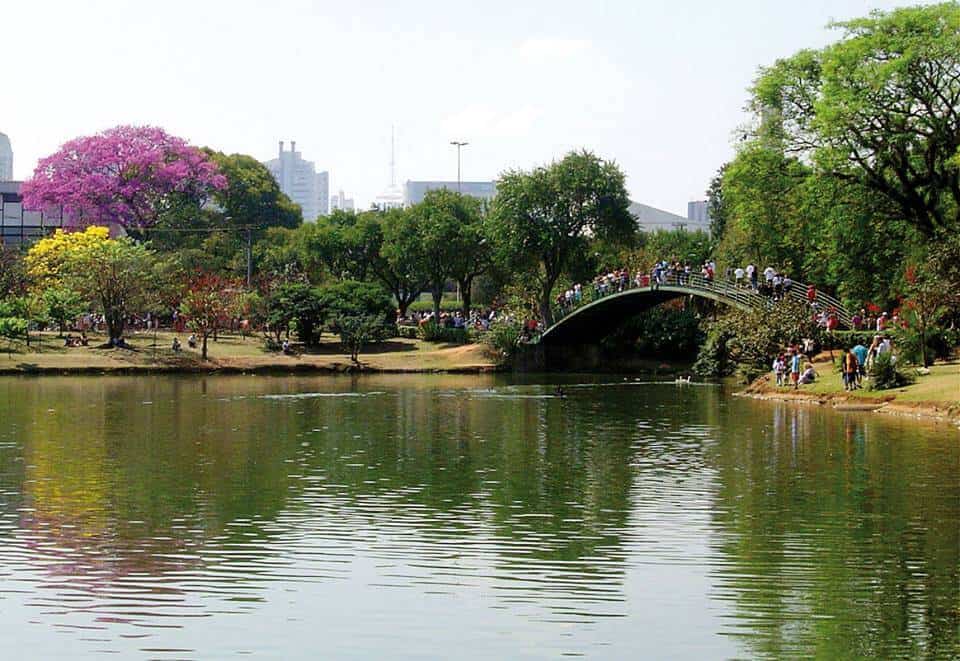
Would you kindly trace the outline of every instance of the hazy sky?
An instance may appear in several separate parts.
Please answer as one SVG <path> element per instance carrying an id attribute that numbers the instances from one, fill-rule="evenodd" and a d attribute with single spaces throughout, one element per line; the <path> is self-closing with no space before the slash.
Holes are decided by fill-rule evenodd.
<path id="1" fill-rule="evenodd" d="M 0 92 L 0 130 L 10 135 L 15 154 L 15 177 L 28 178 L 38 160 L 70 138 L 120 124 L 156 124 L 197 144 L 267 159 L 275 156 L 278 140 L 295 140 L 304 157 L 331 172 L 331 192 L 341 188 L 365 207 L 389 182 L 390 126 L 396 125 L 398 179 L 456 179 L 456 153 L 449 140 L 469 140 L 463 152 L 463 180 L 491 179 L 506 168 L 529 168 L 582 146 L 621 164 L 633 199 L 685 215 L 686 201 L 701 198 L 711 176 L 732 154 L 732 138 L 758 66 L 835 38 L 826 23 L 904 4 L 877 0 L 814 0 L 783 2 L 769 0 L 575 1 L 391 1 L 311 2 L 306 0 L 154 2 L 16 0 L 0 6 L 0 48 L 4 62 Z"/>

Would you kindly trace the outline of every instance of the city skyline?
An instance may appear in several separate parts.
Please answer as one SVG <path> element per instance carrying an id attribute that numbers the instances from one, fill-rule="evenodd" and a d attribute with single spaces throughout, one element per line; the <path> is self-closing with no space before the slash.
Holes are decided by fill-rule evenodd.
<path id="1" fill-rule="evenodd" d="M 359 208 L 366 208 L 389 184 L 390 125 L 396 125 L 397 180 L 453 180 L 458 158 L 450 140 L 469 141 L 462 154 L 462 180 L 489 181 L 510 168 L 528 169 L 561 157 L 567 150 L 585 148 L 616 162 L 625 170 L 630 197 L 682 215 L 689 201 L 703 199 L 711 175 L 732 156 L 735 131 L 746 119 L 743 108 L 758 68 L 805 47 L 826 43 L 839 34 L 825 29 L 826 23 L 894 7 L 898 2 L 820 1 L 789 9 L 751 1 L 727 8 L 690 0 L 659 8 L 614 2 L 589 7 L 571 3 L 534 3 L 521 7 L 494 1 L 484 13 L 450 11 L 437 3 L 423 2 L 397 7 L 384 2 L 367 2 L 347 8 L 290 0 L 265 13 L 253 2 L 189 4 L 174 1 L 160 13 L 105 0 L 80 7 L 67 3 L 16 5 L 3 10 L 14 29 L 5 33 L 5 47 L 30 58 L 31 66 L 8 71 L 5 89 L 17 91 L 14 103 L 4 106 L 0 127 L 16 145 L 15 178 L 28 178 L 38 160 L 70 139 L 121 124 L 155 124 L 198 145 L 268 161 L 279 136 L 297 136 L 301 150 L 332 173 L 329 190 L 350 190 Z M 303 73 L 325 60 L 338 63 L 337 94 L 317 93 L 300 85 Z M 99 86 L 92 99 L 89 81 L 105 60 L 112 63 L 105 79 L 124 82 Z M 87 99 L 65 111 L 62 98 Z M 261 57 L 264 52 L 279 52 L 283 45 L 284 59 Z M 298 98 L 269 92 L 297 88 Z M 49 4 L 55 5 L 58 21 L 48 21 Z M 584 94 L 570 98 L 571 80 Z M 77 33 L 84 34 L 83 48 L 75 48 Z M 259 48 L 241 50 L 240 43 L 257 43 Z"/>

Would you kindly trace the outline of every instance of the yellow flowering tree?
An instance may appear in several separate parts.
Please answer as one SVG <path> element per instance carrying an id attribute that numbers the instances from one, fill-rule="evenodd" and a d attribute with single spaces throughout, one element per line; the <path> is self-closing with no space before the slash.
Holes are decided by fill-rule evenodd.
<path id="1" fill-rule="evenodd" d="M 52 235 L 40 240 L 31 247 L 26 256 L 27 273 L 33 289 L 43 289 L 60 284 L 65 274 L 65 266 L 78 255 L 85 253 L 88 249 L 110 241 L 108 228 L 100 226 L 90 226 L 83 231 L 65 232 L 59 229 Z"/>

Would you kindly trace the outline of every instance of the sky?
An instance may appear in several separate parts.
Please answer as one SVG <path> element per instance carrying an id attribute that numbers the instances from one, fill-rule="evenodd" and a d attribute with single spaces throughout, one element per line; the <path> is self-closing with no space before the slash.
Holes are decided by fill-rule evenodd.
<path id="1" fill-rule="evenodd" d="M 156 124 L 198 146 L 274 159 L 280 140 L 295 140 L 304 157 L 330 173 L 332 193 L 341 189 L 364 209 L 390 182 L 390 134 L 395 126 L 397 180 L 456 180 L 457 156 L 451 140 L 468 141 L 462 152 L 462 180 L 488 180 L 509 169 L 527 169 L 559 158 L 572 149 L 587 149 L 623 168 L 631 199 L 683 215 L 689 200 L 703 199 L 711 177 L 734 153 L 736 131 L 748 118 L 743 110 L 757 69 L 802 49 L 824 45 L 840 36 L 826 24 L 905 4 L 878 0 L 749 0 L 485 1 L 353 0 L 347 3 L 300 0 L 86 1 L 18 0 L 0 8 L 0 51 L 5 56 L 0 87 L 0 128 L 13 142 L 15 178 L 29 178 L 38 159 L 55 151 L 64 141 L 121 124 Z"/>

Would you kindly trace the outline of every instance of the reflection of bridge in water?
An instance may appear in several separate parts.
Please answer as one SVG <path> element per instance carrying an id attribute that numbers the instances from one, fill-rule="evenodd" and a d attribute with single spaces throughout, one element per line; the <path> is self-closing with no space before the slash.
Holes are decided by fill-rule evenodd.
<path id="1" fill-rule="evenodd" d="M 544 332 L 539 343 L 544 350 L 577 347 L 579 352 L 584 347 L 594 345 L 604 336 L 634 316 L 669 300 L 689 296 L 708 300 L 745 311 L 771 309 L 780 303 L 772 297 L 759 293 L 749 287 L 739 287 L 732 283 L 720 280 L 709 280 L 698 274 L 670 275 L 661 285 L 651 281 L 650 285 L 638 286 L 632 280 L 625 290 L 589 300 L 567 313 Z M 819 309 L 836 312 L 840 328 L 851 328 L 853 315 L 835 298 L 817 291 L 816 300 Z M 783 294 L 784 298 L 806 303 L 807 284 L 794 282 Z M 563 364 L 567 359 L 560 359 Z"/>

